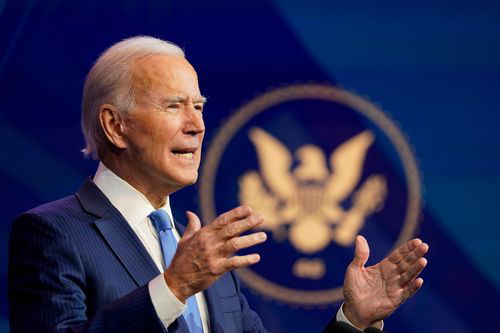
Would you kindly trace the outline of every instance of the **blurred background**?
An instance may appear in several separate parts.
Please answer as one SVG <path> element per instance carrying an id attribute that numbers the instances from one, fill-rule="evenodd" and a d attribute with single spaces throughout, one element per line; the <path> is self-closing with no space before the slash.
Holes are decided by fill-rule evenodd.
<path id="1" fill-rule="evenodd" d="M 80 151 L 84 144 L 80 129 L 81 92 L 85 75 L 98 55 L 111 44 L 129 36 L 150 35 L 173 41 L 182 47 L 198 72 L 202 93 L 209 98 L 204 118 L 207 126 L 205 151 L 224 122 L 243 103 L 272 87 L 299 82 L 327 82 L 344 87 L 375 102 L 397 122 L 413 147 L 422 176 L 424 205 L 418 235 L 430 244 L 429 265 L 423 275 L 424 288 L 385 322 L 388 332 L 476 332 L 498 330 L 498 313 L 500 306 L 500 212 L 498 208 L 500 196 L 500 1 L 473 1 L 425 0 L 413 3 L 392 1 L 296 1 L 274 0 L 232 1 L 219 0 L 209 1 L 124 0 L 120 1 L 0 0 L 0 332 L 8 332 L 7 277 L 7 246 L 11 223 L 18 214 L 37 205 L 74 193 L 86 177 L 93 175 L 98 162 L 82 158 Z M 339 303 L 316 307 L 305 307 L 276 301 L 244 286 L 252 307 L 261 314 L 268 329 L 278 332 L 315 332 L 320 330 L 337 310 Z M 182 220 L 186 209 L 200 211 L 196 185 L 173 195 L 174 215 Z"/>

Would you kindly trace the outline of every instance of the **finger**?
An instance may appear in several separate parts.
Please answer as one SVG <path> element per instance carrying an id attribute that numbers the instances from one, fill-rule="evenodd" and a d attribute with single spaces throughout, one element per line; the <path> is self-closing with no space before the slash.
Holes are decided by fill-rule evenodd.
<path id="1" fill-rule="evenodd" d="M 239 237 L 231 238 L 220 247 L 220 251 L 222 255 L 226 257 L 234 253 L 239 250 L 253 246 L 259 244 L 263 242 L 268 238 L 265 232 L 256 233 Z"/>
<path id="2" fill-rule="evenodd" d="M 412 283 L 423 270 L 427 264 L 427 260 L 424 258 L 419 258 L 408 270 L 401 275 L 399 282 L 402 287 L 405 287 Z"/>
<path id="3" fill-rule="evenodd" d="M 354 258 L 352 262 L 355 266 L 359 268 L 363 268 L 367 261 L 369 257 L 370 251 L 367 240 L 363 237 L 363 236 L 359 235 L 356 237 L 355 244 L 355 254 Z"/>
<path id="4" fill-rule="evenodd" d="M 401 303 L 405 302 L 405 301 L 411 297 L 422 287 L 423 283 L 424 282 L 422 278 L 418 278 L 415 280 L 409 285 L 403 289 L 401 296 Z"/>
<path id="5" fill-rule="evenodd" d="M 427 252 L 429 248 L 429 246 L 425 243 L 421 243 L 421 244 L 411 251 L 406 257 L 401 260 L 398 264 L 397 271 L 401 274 L 408 270 L 415 262 L 424 256 Z"/>
<path id="6" fill-rule="evenodd" d="M 409 241 L 403 245 L 398 248 L 390 254 L 388 258 L 390 262 L 396 264 L 400 262 L 402 260 L 414 249 L 419 246 L 423 242 L 419 239 L 417 238 Z"/>
<path id="7" fill-rule="evenodd" d="M 188 218 L 188 223 L 185 231 L 181 239 L 187 239 L 189 238 L 196 232 L 201 228 L 201 222 L 198 216 L 194 213 L 190 211 L 187 211 L 186 214 L 187 220 Z"/>
<path id="8" fill-rule="evenodd" d="M 246 218 L 229 224 L 224 227 L 218 234 L 219 238 L 226 239 L 232 238 L 259 225 L 264 222 L 262 216 L 257 215 L 253 215 Z"/>
<path id="9" fill-rule="evenodd" d="M 215 219 L 211 226 L 216 229 L 221 229 L 232 222 L 246 218 L 252 214 L 252 209 L 248 206 L 243 205 L 235 208 L 225 213 L 220 215 L 217 219 Z"/>
<path id="10" fill-rule="evenodd" d="M 225 259 L 224 268 L 225 266 L 226 271 L 228 271 L 239 268 L 243 268 L 257 263 L 260 261 L 260 255 L 258 254 L 249 254 L 251 255 L 239 256 L 233 256 L 227 259 Z"/>

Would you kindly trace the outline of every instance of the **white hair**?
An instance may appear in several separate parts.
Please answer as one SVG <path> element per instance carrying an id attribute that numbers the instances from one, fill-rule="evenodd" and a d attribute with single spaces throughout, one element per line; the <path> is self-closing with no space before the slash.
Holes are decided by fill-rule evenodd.
<path id="1" fill-rule="evenodd" d="M 86 145 L 82 151 L 84 155 L 97 159 L 101 148 L 103 148 L 107 140 L 101 127 L 99 119 L 100 107 L 104 104 L 112 104 L 121 112 L 129 112 L 134 108 L 135 100 L 134 88 L 132 80 L 133 68 L 132 63 L 138 58 L 157 54 L 176 55 L 184 57 L 184 52 L 180 47 L 170 42 L 147 36 L 138 36 L 126 39 L 113 45 L 103 52 L 94 64 L 86 78 L 83 89 L 81 123 Z"/>

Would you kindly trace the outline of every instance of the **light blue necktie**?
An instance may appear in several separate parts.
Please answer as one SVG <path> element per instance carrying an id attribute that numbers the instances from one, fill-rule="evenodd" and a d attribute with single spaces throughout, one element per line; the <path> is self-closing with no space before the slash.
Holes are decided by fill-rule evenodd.
<path id="1" fill-rule="evenodd" d="M 172 224 L 169 216 L 165 210 L 161 209 L 152 212 L 149 216 L 158 234 L 166 267 L 170 265 L 172 259 L 175 253 L 177 245 L 177 241 L 174 236 L 172 230 Z M 183 315 L 191 333 L 203 333 L 203 330 L 198 305 L 194 295 L 187 299 L 187 309 Z"/>

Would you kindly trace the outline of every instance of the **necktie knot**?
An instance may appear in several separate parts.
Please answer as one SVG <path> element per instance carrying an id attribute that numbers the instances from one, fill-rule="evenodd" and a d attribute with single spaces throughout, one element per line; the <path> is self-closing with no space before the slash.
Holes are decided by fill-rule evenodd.
<path id="1" fill-rule="evenodd" d="M 152 221 L 152 223 L 154 227 L 158 234 L 162 231 L 164 231 L 168 229 L 172 229 L 172 224 L 170 218 L 165 210 L 161 209 L 158 209 L 150 214 L 149 216 Z"/>

